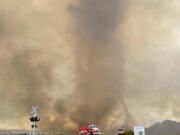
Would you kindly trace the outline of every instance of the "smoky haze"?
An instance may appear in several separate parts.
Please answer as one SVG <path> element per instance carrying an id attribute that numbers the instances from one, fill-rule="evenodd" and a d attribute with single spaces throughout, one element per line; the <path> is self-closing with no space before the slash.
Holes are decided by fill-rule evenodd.
<path id="1" fill-rule="evenodd" d="M 29 118 L 32 106 L 38 104 L 41 118 L 40 129 L 58 129 L 71 131 L 75 131 L 78 127 L 90 124 L 95 124 L 102 129 L 110 129 L 122 127 L 131 127 L 135 124 L 149 126 L 156 122 L 167 119 L 176 120 L 180 120 L 178 107 L 180 103 L 179 97 L 179 70 L 178 65 L 180 45 L 179 38 L 180 21 L 178 18 L 180 9 L 178 0 L 166 1 L 158 0 L 154 2 L 150 0 L 145 1 L 131 0 L 82 0 L 62 1 L 54 0 L 50 1 L 46 0 L 28 0 L 25 2 L 22 0 L 16 1 L 0 0 L 0 40 L 0 102 L 1 107 L 0 116 L 0 128 L 24 128 L 29 129 L 30 125 Z"/>

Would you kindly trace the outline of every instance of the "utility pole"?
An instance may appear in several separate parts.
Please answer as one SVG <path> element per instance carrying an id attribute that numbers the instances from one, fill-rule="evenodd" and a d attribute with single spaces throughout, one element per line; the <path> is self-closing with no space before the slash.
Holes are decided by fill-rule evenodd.
<path id="1" fill-rule="evenodd" d="M 36 127 L 37 129 L 38 127 L 37 123 L 40 121 L 40 117 L 38 115 L 38 106 L 33 106 L 32 108 L 32 112 L 30 112 L 34 115 L 33 116 L 29 118 L 32 123 L 33 123 L 32 126 L 32 134 L 30 135 L 36 135 L 35 131 Z"/>

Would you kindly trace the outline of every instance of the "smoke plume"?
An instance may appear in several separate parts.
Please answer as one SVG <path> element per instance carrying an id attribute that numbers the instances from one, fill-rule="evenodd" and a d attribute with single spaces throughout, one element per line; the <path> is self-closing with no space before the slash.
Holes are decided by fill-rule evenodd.
<path id="1" fill-rule="evenodd" d="M 179 95 L 179 65 L 178 61 L 180 57 L 179 52 L 180 47 L 179 37 L 180 21 L 179 17 L 180 4 L 178 0 L 166 1 L 161 0 L 153 1 L 149 0 L 145 1 L 131 0 L 74 0 L 70 1 L 60 0 L 28 0 L 25 2 L 21 0 L 16 1 L 0 0 L 0 101 L 1 108 L 0 115 L 0 128 L 30 128 L 30 123 L 28 119 L 31 115 L 31 106 L 38 104 L 41 118 L 40 129 L 60 129 L 66 131 L 77 131 L 78 127 L 85 126 L 89 124 L 95 124 L 103 130 L 122 127 L 131 127 L 134 125 L 140 125 L 149 126 L 156 122 L 168 119 L 180 121 L 178 113 L 180 110 L 177 106 L 180 104 Z"/>

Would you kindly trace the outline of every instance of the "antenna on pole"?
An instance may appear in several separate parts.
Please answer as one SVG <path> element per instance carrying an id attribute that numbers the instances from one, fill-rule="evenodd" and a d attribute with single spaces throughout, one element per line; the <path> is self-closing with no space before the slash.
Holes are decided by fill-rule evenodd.
<path id="1" fill-rule="evenodd" d="M 38 106 L 37 105 L 32 107 L 32 112 L 30 112 L 34 115 L 33 116 L 29 118 L 32 123 L 33 123 L 32 126 L 32 135 L 36 135 L 35 130 L 37 127 L 38 129 L 38 124 L 36 124 L 40 121 L 40 117 L 38 115 Z"/>

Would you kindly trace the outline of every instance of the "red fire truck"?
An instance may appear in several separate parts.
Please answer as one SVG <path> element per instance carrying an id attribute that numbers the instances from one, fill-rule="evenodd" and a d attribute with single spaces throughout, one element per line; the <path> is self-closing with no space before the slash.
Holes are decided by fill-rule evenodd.
<path id="1" fill-rule="evenodd" d="M 83 127 L 79 128 L 79 134 L 82 135 L 100 135 L 100 131 L 99 128 L 98 128 L 93 124 L 85 127 Z"/>

